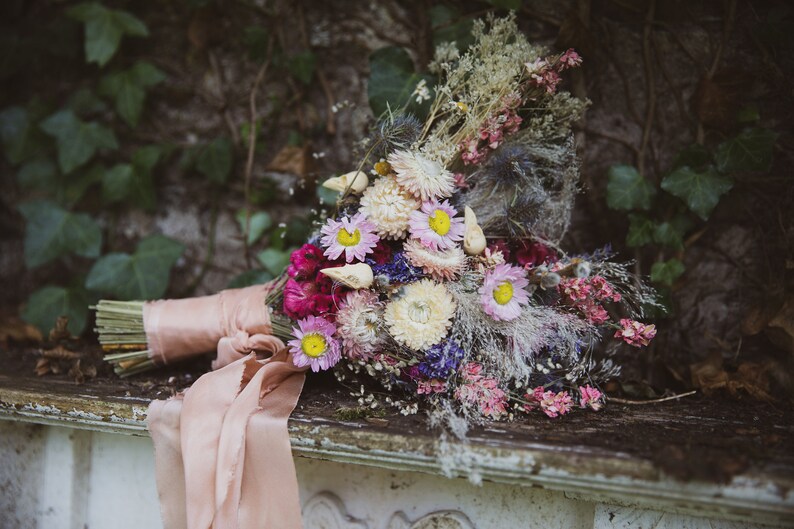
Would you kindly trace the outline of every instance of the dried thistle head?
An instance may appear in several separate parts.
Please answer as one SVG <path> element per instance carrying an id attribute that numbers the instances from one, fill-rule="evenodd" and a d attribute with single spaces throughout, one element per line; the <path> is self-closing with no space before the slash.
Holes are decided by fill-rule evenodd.
<path id="1" fill-rule="evenodd" d="M 368 144 L 373 146 L 372 154 L 375 159 L 386 158 L 389 153 L 398 150 L 407 150 L 418 140 L 421 134 L 423 125 L 421 121 L 411 114 L 399 113 L 388 113 L 377 122 L 370 134 L 370 140 Z"/>

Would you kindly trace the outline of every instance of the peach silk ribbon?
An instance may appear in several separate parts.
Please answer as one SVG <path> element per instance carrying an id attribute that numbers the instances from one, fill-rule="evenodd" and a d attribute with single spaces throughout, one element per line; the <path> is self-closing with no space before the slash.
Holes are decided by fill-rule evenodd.
<path id="1" fill-rule="evenodd" d="M 165 529 L 238 529 L 261 528 L 298 529 L 302 527 L 297 481 L 286 422 L 297 403 L 305 378 L 305 369 L 294 366 L 290 354 L 279 339 L 262 332 L 248 334 L 251 330 L 270 331 L 269 318 L 264 302 L 267 286 L 222 292 L 202 299 L 157 301 L 143 314 L 149 345 L 155 344 L 155 357 L 181 358 L 198 352 L 209 343 L 213 332 L 218 354 L 213 371 L 202 376 L 185 392 L 165 401 L 153 401 L 149 407 L 147 422 L 155 447 L 156 479 Z M 147 315 L 155 314 L 157 325 L 147 324 Z M 257 353 L 271 354 L 268 358 L 258 359 Z M 224 321 L 211 320 L 208 313 Z M 260 318 L 254 325 L 253 316 Z M 195 333 L 192 338 L 183 335 Z"/>

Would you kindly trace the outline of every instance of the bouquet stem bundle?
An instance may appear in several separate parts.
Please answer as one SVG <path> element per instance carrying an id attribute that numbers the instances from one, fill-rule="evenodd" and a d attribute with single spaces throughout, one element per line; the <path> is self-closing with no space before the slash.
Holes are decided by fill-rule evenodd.
<path id="1" fill-rule="evenodd" d="M 152 369 L 155 365 L 150 356 L 150 352 L 147 347 L 147 342 L 143 319 L 143 313 L 144 301 L 122 301 L 100 300 L 96 306 L 90 307 L 96 311 L 96 330 L 102 348 L 106 353 L 104 359 L 112 364 L 116 373 L 123 377 L 129 376 Z"/>

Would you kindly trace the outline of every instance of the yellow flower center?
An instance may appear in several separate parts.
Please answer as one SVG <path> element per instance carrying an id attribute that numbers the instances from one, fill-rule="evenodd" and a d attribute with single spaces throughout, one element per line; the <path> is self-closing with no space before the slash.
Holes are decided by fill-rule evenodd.
<path id="1" fill-rule="evenodd" d="M 428 224 L 433 231 L 439 235 L 444 236 L 450 231 L 451 225 L 451 221 L 449 215 L 445 212 L 443 210 L 437 209 L 432 216 L 429 217 Z"/>
<path id="2" fill-rule="evenodd" d="M 312 358 L 316 358 L 322 355 L 328 346 L 326 340 L 322 335 L 315 333 L 304 335 L 301 341 L 301 348 L 304 354 Z"/>
<path id="3" fill-rule="evenodd" d="M 468 112 L 469 108 L 467 104 L 464 102 L 456 102 L 455 104 L 460 111 L 464 113 Z"/>
<path id="4" fill-rule="evenodd" d="M 392 170 L 391 166 L 388 162 L 384 161 L 380 161 L 374 164 L 374 169 L 377 174 L 381 176 L 385 176 L 389 174 Z"/>
<path id="5" fill-rule="evenodd" d="M 493 292 L 493 297 L 496 302 L 500 305 L 504 305 L 508 303 L 513 297 L 514 293 L 514 288 L 511 282 L 505 281 L 498 286 Z"/>
<path id="6" fill-rule="evenodd" d="M 356 246 L 361 240 L 361 234 L 359 229 L 357 229 L 352 233 L 343 228 L 341 228 L 338 232 L 336 239 L 339 244 L 346 247 Z"/>

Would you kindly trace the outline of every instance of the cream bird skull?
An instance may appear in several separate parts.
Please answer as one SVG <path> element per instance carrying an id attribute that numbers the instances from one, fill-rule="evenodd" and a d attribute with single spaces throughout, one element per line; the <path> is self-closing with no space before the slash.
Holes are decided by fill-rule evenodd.
<path id="1" fill-rule="evenodd" d="M 465 233 L 463 243 L 464 250 L 466 254 L 474 256 L 481 254 L 485 250 L 487 243 L 482 229 L 477 222 L 476 216 L 471 208 L 466 205 L 464 212 L 464 217 Z"/>
<path id="2" fill-rule="evenodd" d="M 359 263 L 355 264 L 350 264 L 339 267 L 321 269 L 320 272 L 333 280 L 353 289 L 361 289 L 368 288 L 373 284 L 374 280 L 373 272 L 370 266 L 364 263 Z"/>
<path id="3" fill-rule="evenodd" d="M 353 171 L 337 177 L 333 177 L 323 182 L 322 186 L 328 189 L 344 193 L 349 188 L 350 193 L 358 194 L 363 192 L 369 185 L 369 180 L 366 174 L 360 171 Z"/>

